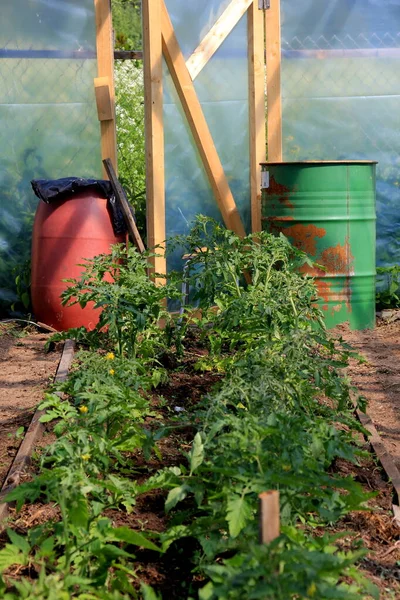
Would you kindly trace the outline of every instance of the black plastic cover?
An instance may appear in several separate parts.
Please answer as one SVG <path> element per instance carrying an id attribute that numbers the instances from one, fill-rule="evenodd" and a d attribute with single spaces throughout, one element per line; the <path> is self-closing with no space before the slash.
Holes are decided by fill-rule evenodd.
<path id="1" fill-rule="evenodd" d="M 109 181 L 105 180 L 86 179 L 73 177 L 54 180 L 32 180 L 31 183 L 33 190 L 37 197 L 46 203 L 50 204 L 55 201 L 65 200 L 82 191 L 93 189 L 99 196 L 108 200 L 108 205 L 111 211 L 113 228 L 115 235 L 125 234 L 127 230 L 123 215 L 114 195 L 112 187 Z"/>

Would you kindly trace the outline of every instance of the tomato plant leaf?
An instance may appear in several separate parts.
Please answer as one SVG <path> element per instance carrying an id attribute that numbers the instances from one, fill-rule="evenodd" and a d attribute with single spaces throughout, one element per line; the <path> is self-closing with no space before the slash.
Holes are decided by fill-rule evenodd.
<path id="1" fill-rule="evenodd" d="M 227 508 L 226 519 L 228 523 L 230 535 L 234 538 L 237 537 L 252 516 L 252 510 L 249 504 L 245 498 L 244 493 L 240 496 L 236 494 L 232 494 L 228 499 L 227 504 Z"/>
<path id="2" fill-rule="evenodd" d="M 201 436 L 200 431 L 195 436 L 190 454 L 190 475 L 192 475 L 195 470 L 201 465 L 204 460 L 204 447 Z"/>
<path id="3" fill-rule="evenodd" d="M 143 600 L 160 600 L 161 597 L 157 594 L 156 593 L 153 588 L 147 585 L 148 584 L 141 583 L 141 591 L 143 596 Z"/>
<path id="4" fill-rule="evenodd" d="M 165 503 L 165 509 L 167 513 L 173 508 L 181 501 L 186 498 L 187 494 L 190 489 L 187 485 L 183 485 L 170 490 L 167 499 Z"/>
<path id="5" fill-rule="evenodd" d="M 29 544 L 25 538 L 17 534 L 14 530 L 10 529 L 7 529 L 7 534 L 10 540 L 15 547 L 22 551 L 25 555 L 29 554 L 30 549 L 30 545 Z"/>
<path id="6" fill-rule="evenodd" d="M 162 552 L 162 550 L 151 541 L 147 539 L 144 535 L 136 531 L 132 530 L 125 526 L 112 529 L 111 537 L 116 540 L 121 541 L 141 547 L 158 552 Z"/>
<path id="7" fill-rule="evenodd" d="M 69 517 L 72 524 L 78 527 L 86 527 L 88 522 L 89 516 L 87 501 L 85 497 L 81 496 L 72 501 L 71 509 L 69 512 Z"/>
<path id="8" fill-rule="evenodd" d="M 23 565 L 27 564 L 27 558 L 21 550 L 15 546 L 8 543 L 0 552 L 0 572 L 2 572 L 9 567 L 13 565 Z"/>

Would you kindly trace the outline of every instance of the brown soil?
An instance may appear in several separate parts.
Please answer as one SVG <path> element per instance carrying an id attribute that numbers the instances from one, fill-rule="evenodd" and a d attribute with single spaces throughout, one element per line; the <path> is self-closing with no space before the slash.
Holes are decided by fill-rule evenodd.
<path id="1" fill-rule="evenodd" d="M 360 562 L 360 568 L 380 589 L 382 600 L 400 598 L 400 550 L 399 543 L 400 529 L 394 520 L 391 509 L 394 492 L 373 457 L 362 460 L 358 467 L 339 459 L 333 467 L 335 471 L 361 482 L 365 490 L 378 493 L 369 502 L 370 511 L 350 513 L 331 529 L 343 536 L 337 543 L 344 549 L 349 549 L 355 540 L 360 540 L 368 553 Z M 365 355 L 367 362 L 363 366 L 353 361 L 350 372 L 353 382 L 370 399 L 369 412 L 381 434 L 400 466 L 400 427 L 397 405 L 397 383 L 400 387 L 400 352 L 400 321 L 379 326 L 375 331 L 351 332 L 343 325 L 336 331 Z M 43 346 L 47 336 L 35 334 L 21 339 L 4 334 L 0 339 L 0 352 L 7 365 L 7 374 L 15 352 L 20 355 L 21 361 L 14 371 L 14 383 L 21 381 L 31 404 L 20 398 L 17 413 L 21 419 L 24 411 L 32 409 L 41 397 L 41 389 L 54 374 L 59 357 L 55 353 L 43 355 Z M 137 552 L 137 571 L 139 578 L 163 592 L 163 598 L 178 599 L 184 597 L 183 586 L 192 578 L 190 556 L 198 549 L 192 545 L 194 540 L 182 539 L 165 554 L 158 557 L 145 551 Z M 177 407 L 183 410 L 198 403 L 201 399 L 221 378 L 214 373 L 199 373 L 193 370 L 192 360 L 170 375 L 169 383 L 159 387 L 152 401 L 166 423 L 173 425 Z M 132 456 L 132 477 L 139 482 L 163 467 L 182 464 L 182 453 L 189 450 L 194 431 L 193 423 L 188 423 L 174 430 L 171 435 L 160 442 L 161 457 L 145 461 L 142 456 Z M 165 493 L 156 490 L 141 496 L 130 514 L 119 511 L 106 511 L 115 526 L 127 525 L 133 529 L 161 532 L 166 529 L 169 517 L 164 512 Z M 59 520 L 58 509 L 36 503 L 23 507 L 12 526 L 22 533 L 31 527 L 49 520 Z M 15 423 L 16 414 L 10 414 L 11 430 L 15 431 L 21 423 Z M 10 442 L 3 434 L 1 441 L 6 449 Z M 0 410 L 4 410 L 0 395 Z M 37 395 L 33 402 L 34 390 Z M 47 372 L 41 371 L 46 366 Z"/>
<path id="2" fill-rule="evenodd" d="M 36 407 L 43 398 L 43 391 L 55 375 L 60 357 L 60 351 L 53 351 L 46 354 L 44 348 L 49 335 L 32 330 L 22 329 L 14 324 L 0 324 L 0 360 L 3 365 L 0 380 L 0 488 L 3 483 L 15 455 L 23 438 L 24 432 L 16 436 L 17 431 L 22 427 L 25 432 L 29 425 Z"/>
<path id="3" fill-rule="evenodd" d="M 347 324 L 336 327 L 334 334 L 339 334 L 357 350 L 364 362 L 353 359 L 348 372 L 352 382 L 368 402 L 367 410 L 387 449 L 399 469 L 400 466 L 400 311 L 393 311 L 390 321 L 377 318 L 377 326 L 375 330 L 350 331 Z M 394 519 L 391 508 L 393 501 L 393 489 L 384 479 L 385 475 L 378 466 L 372 462 L 359 479 L 359 473 L 351 473 L 364 483 L 366 490 L 379 491 L 377 498 L 370 503 L 375 512 L 352 513 L 340 524 L 344 529 L 349 528 L 359 536 L 368 550 L 368 555 L 362 562 L 362 568 L 380 589 L 382 598 L 400 598 L 400 528 Z"/>
<path id="4" fill-rule="evenodd" d="M 353 359 L 349 372 L 352 382 L 368 400 L 368 412 L 384 442 L 387 450 L 392 456 L 396 463 L 398 468 L 400 468 L 400 311 L 393 311 L 393 319 L 399 319 L 388 322 L 378 319 L 376 330 L 351 331 L 344 325 L 336 329 L 365 359 L 365 364 L 360 364 Z"/>

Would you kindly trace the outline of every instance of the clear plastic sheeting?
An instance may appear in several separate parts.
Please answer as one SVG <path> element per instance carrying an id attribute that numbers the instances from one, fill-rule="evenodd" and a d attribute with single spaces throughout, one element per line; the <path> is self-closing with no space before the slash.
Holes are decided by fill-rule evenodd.
<path id="1" fill-rule="evenodd" d="M 5 50 L 41 51 L 50 50 L 69 53 L 75 51 L 95 54 L 96 46 L 94 31 L 94 2 L 86 0 L 13 0 L 2 2 L 1 10 L 0 43 L 0 49 L 4 54 Z"/>
<path id="2" fill-rule="evenodd" d="M 101 174 L 100 133 L 95 102 L 93 80 L 97 75 L 95 17 L 93 0 L 15 0 L 3 3 L 0 30 L 0 306 L 5 307 L 16 299 L 14 280 L 17 275 L 28 280 L 31 234 L 37 201 L 30 187 L 30 180 L 36 178 L 51 179 L 69 176 L 77 176 L 98 178 Z"/>
<path id="3" fill-rule="evenodd" d="M 196 78 L 194 84 L 216 147 L 245 227 L 249 232 L 251 227 L 249 135 L 248 67 L 247 19 L 245 15 Z M 166 227 L 167 237 L 187 233 L 196 215 L 202 213 L 221 221 L 221 216 L 185 116 L 166 65 L 164 65 L 164 118 L 166 197 Z M 181 48 L 187 60 L 229 4 L 231 0 L 204 0 L 201 4 L 179 0 L 167 0 L 166 4 Z M 178 249 L 168 260 L 168 269 L 178 269 L 182 267 L 181 253 Z"/>
<path id="4" fill-rule="evenodd" d="M 281 0 L 282 20 L 282 95 L 283 117 L 283 161 L 309 160 L 369 159 L 379 161 L 377 169 L 377 263 L 387 266 L 400 262 L 400 17 L 400 0 L 333 0 L 329 3 L 318 0 L 303 0 L 299 2 Z"/>

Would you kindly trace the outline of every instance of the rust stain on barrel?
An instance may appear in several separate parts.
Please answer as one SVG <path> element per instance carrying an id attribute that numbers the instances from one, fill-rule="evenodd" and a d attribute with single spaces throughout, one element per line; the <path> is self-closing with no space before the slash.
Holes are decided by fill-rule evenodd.
<path id="1" fill-rule="evenodd" d="M 280 203 L 284 206 L 288 208 L 294 208 L 294 205 L 290 202 L 289 197 L 292 191 L 294 191 L 280 183 L 276 181 L 274 176 L 272 175 L 270 179 L 269 187 L 267 190 L 267 194 L 277 196 Z"/>
<path id="2" fill-rule="evenodd" d="M 317 251 L 316 244 L 318 238 L 323 238 L 326 234 L 326 229 L 318 227 L 312 224 L 305 225 L 301 224 L 297 224 L 286 228 L 282 231 L 285 235 L 292 238 L 294 246 L 310 255 L 314 260 Z"/>
<path id="3" fill-rule="evenodd" d="M 348 312 L 352 312 L 351 301 L 351 275 L 354 273 L 352 268 L 354 257 L 351 251 L 348 237 L 342 246 L 340 243 L 335 246 L 327 248 L 322 252 L 320 256 L 313 256 L 317 263 L 326 268 L 326 270 L 319 269 L 318 267 L 311 267 L 308 265 L 304 265 L 301 270 L 305 274 L 315 277 L 319 296 L 326 302 L 339 302 L 332 309 L 332 313 L 339 311 L 344 302 Z M 328 282 L 325 278 L 337 275 L 342 275 L 346 278 L 343 287 L 334 293 L 332 289 L 332 284 Z M 321 309 L 328 311 L 328 304 L 324 304 Z M 299 247 L 296 241 L 295 246 Z"/>
<path id="4" fill-rule="evenodd" d="M 328 248 L 323 251 L 319 262 L 328 269 L 329 272 L 337 274 L 350 274 L 352 263 L 353 265 L 354 257 L 351 252 L 348 239 L 346 239 L 344 245 L 337 244 L 336 246 Z"/>

